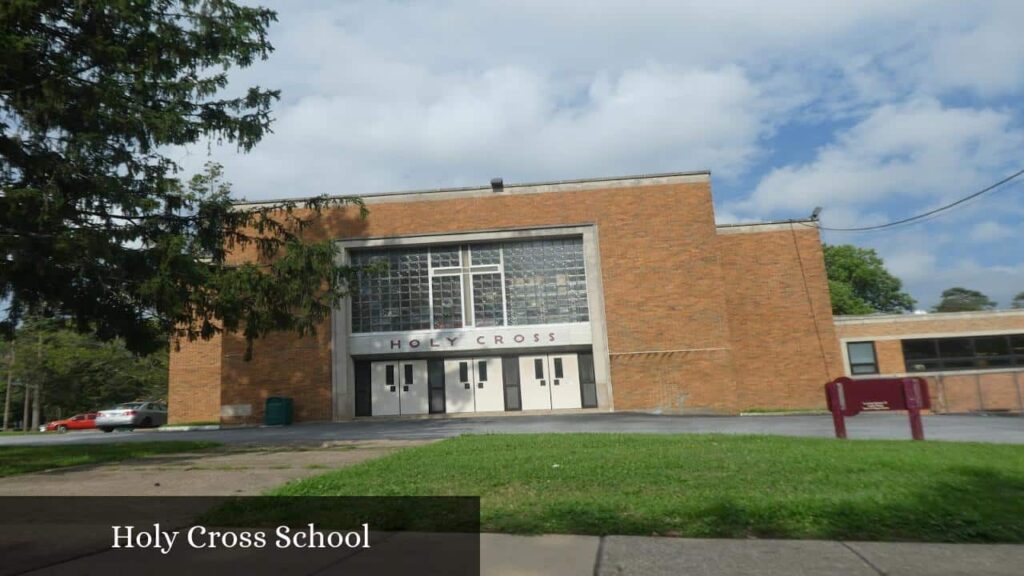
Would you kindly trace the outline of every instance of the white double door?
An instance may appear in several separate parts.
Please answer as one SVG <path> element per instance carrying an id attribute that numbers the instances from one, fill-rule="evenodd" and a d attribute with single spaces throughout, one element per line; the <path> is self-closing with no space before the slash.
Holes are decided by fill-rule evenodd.
<path id="1" fill-rule="evenodd" d="M 428 414 L 428 371 L 426 359 L 406 361 L 373 362 L 371 366 L 371 415 Z"/>
<path id="2" fill-rule="evenodd" d="M 578 359 L 576 354 L 549 354 L 551 355 L 520 356 L 519 363 L 522 410 L 540 410 L 582 408 L 582 403 Z"/>
<path id="3" fill-rule="evenodd" d="M 505 408 L 501 357 L 488 357 L 490 358 L 450 359 L 444 361 L 445 375 L 445 396 L 446 412 L 450 413 L 503 411 Z"/>

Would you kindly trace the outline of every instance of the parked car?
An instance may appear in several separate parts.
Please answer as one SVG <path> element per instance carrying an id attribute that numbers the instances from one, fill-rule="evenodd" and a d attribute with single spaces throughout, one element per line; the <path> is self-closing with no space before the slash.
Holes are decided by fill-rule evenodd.
<path id="1" fill-rule="evenodd" d="M 65 432 L 68 430 L 73 430 L 92 429 L 96 428 L 96 423 L 97 413 L 86 413 L 75 415 L 69 418 L 49 422 L 40 428 L 44 431 L 50 431 Z"/>
<path id="2" fill-rule="evenodd" d="M 165 404 L 158 402 L 132 402 L 122 404 L 110 409 L 102 410 L 98 413 L 95 426 L 104 432 L 110 432 L 117 428 L 131 429 L 138 428 L 157 427 L 167 423 L 167 408 Z"/>

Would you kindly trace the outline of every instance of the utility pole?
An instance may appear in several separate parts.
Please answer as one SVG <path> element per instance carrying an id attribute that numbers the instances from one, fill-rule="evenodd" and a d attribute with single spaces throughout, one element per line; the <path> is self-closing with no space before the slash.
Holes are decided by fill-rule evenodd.
<path id="1" fill-rule="evenodd" d="M 7 384 L 5 394 L 3 420 L 3 425 L 2 430 L 6 432 L 9 428 L 11 390 L 13 386 L 13 376 L 15 357 L 15 341 L 13 338 L 10 342 L 10 347 L 9 362 L 7 378 Z"/>

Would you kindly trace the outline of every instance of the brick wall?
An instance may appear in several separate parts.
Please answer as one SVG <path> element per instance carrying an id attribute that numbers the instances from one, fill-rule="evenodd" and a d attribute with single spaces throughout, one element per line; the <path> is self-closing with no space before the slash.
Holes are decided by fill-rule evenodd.
<path id="1" fill-rule="evenodd" d="M 169 424 L 219 421 L 220 417 L 222 350 L 222 337 L 218 335 L 211 340 L 190 342 L 186 340 L 171 344 L 171 350 L 169 360 L 169 382 L 168 401 L 170 409 L 169 416 Z"/>
<path id="2" fill-rule="evenodd" d="M 350 208 L 334 209 L 308 231 L 310 239 L 414 236 L 428 234 L 555 226 L 596 225 L 600 256 L 614 403 L 617 410 L 732 412 L 748 407 L 804 407 L 821 405 L 820 388 L 826 378 L 826 368 L 838 370 L 819 238 L 815 229 L 722 234 L 715 227 L 708 176 L 692 174 L 670 182 L 643 180 L 605 184 L 605 188 L 568 185 L 547 187 L 549 191 L 529 193 L 508 188 L 503 193 L 445 193 L 369 198 L 370 218 L 361 221 Z M 295 398 L 296 420 L 322 420 L 332 418 L 330 332 L 325 325 L 314 339 L 279 335 L 257 343 L 252 362 L 242 362 L 243 341 L 232 334 L 222 340 L 222 377 L 218 402 L 224 405 L 252 405 L 252 415 L 224 420 L 229 423 L 259 421 L 266 396 L 283 394 Z M 806 287 L 799 270 L 801 262 L 809 277 Z M 238 253 L 232 256 L 243 261 L 252 253 Z M 825 345 L 824 361 L 818 337 Z M 172 414 L 180 409 L 172 399 Z"/>
<path id="3" fill-rule="evenodd" d="M 997 311 L 991 312 L 863 317 L 837 317 L 836 322 L 837 337 L 843 342 L 854 341 L 874 341 L 880 375 L 903 375 L 906 371 L 901 342 L 902 338 L 944 337 L 975 334 L 1017 332 L 1024 333 L 1024 311 Z M 932 399 L 933 410 L 937 412 L 963 412 L 1001 410 L 1024 411 L 1024 370 L 1009 368 L 1001 371 L 946 372 L 940 375 L 926 375 Z"/>
<path id="4" fill-rule="evenodd" d="M 719 228 L 719 240 L 737 385 L 736 409 L 741 410 L 756 408 L 819 408 L 824 406 L 823 385 L 843 373 L 834 330 L 820 238 L 816 228 L 798 223 Z"/>

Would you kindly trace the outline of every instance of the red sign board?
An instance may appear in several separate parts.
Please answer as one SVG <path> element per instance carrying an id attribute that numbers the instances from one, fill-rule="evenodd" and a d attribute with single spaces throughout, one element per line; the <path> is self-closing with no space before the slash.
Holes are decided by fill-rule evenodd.
<path id="1" fill-rule="evenodd" d="M 930 398 L 927 383 L 922 377 L 860 379 L 856 380 L 846 377 L 840 377 L 826 385 L 826 395 L 829 409 L 833 416 L 837 437 L 846 439 L 846 433 L 844 417 L 853 416 L 866 411 L 881 411 L 904 410 L 909 412 L 912 435 L 915 440 L 923 440 L 923 430 L 920 417 L 920 409 L 930 409 Z"/>

